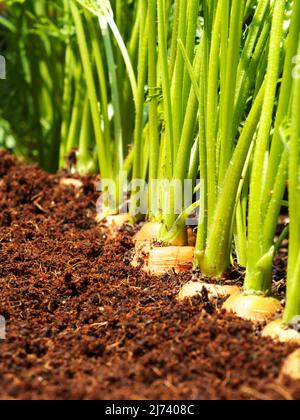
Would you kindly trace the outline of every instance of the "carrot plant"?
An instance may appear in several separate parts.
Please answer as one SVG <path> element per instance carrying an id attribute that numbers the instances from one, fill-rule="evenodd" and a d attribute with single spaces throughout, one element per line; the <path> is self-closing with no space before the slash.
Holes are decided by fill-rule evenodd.
<path id="1" fill-rule="evenodd" d="M 299 35 L 300 4 L 296 1 L 293 5 L 293 11 L 288 33 L 286 37 L 284 21 L 286 10 L 286 2 L 275 2 L 270 42 L 270 47 L 266 79 L 266 90 L 256 142 L 254 149 L 250 180 L 247 231 L 247 262 L 246 277 L 244 287 L 244 295 L 233 297 L 225 304 L 226 309 L 230 309 L 245 317 L 267 319 L 279 310 L 279 303 L 269 297 L 272 292 L 272 276 L 274 256 L 282 241 L 289 232 L 285 228 L 278 241 L 275 241 L 278 219 L 281 210 L 288 177 L 288 163 L 289 157 L 287 131 L 285 126 L 287 113 L 291 106 L 292 97 L 296 96 L 293 87 L 293 57 L 297 54 Z"/>
<path id="2" fill-rule="evenodd" d="M 176 183 L 183 185 L 185 179 L 195 180 L 198 169 L 198 152 L 194 154 L 196 162 L 191 160 L 191 151 L 193 147 L 198 151 L 197 131 L 197 118 L 198 108 L 197 97 L 192 86 L 191 80 L 185 64 L 183 51 L 191 62 L 195 72 L 199 74 L 201 57 L 197 30 L 200 30 L 199 17 L 201 6 L 198 1 L 183 2 L 178 1 L 167 3 L 161 0 L 149 0 L 148 5 L 147 20 L 148 30 L 145 36 L 144 52 L 148 46 L 148 84 L 149 120 L 147 128 L 148 132 L 150 149 L 149 156 L 149 198 L 150 218 L 162 223 L 158 238 L 167 243 L 186 243 L 184 207 L 177 203 L 178 196 L 182 194 L 181 186 L 177 190 L 179 194 L 176 194 Z M 166 191 L 164 182 L 171 186 L 167 195 L 168 201 L 164 196 Z M 140 92 L 142 101 L 142 90 L 145 80 L 141 80 Z M 145 57 L 142 57 L 143 65 L 146 65 Z M 136 158 L 136 167 L 138 160 L 138 152 Z"/>
<path id="3" fill-rule="evenodd" d="M 92 123 L 92 129 L 95 135 L 100 172 L 104 182 L 116 181 L 116 188 L 109 191 L 110 197 L 106 202 L 104 212 L 109 213 L 118 213 L 119 208 L 123 201 L 123 191 L 126 187 L 123 173 L 131 171 L 134 160 L 135 151 L 131 150 L 134 137 L 133 131 L 128 130 L 128 126 L 133 125 L 130 121 L 133 115 L 142 115 L 143 109 L 134 113 L 137 103 L 138 90 L 136 76 L 133 66 L 135 55 L 131 50 L 131 45 L 136 47 L 135 38 L 142 26 L 141 6 L 136 6 L 131 11 L 128 5 L 127 10 L 139 23 L 141 19 L 140 27 L 127 37 L 127 46 L 125 38 L 121 34 L 115 20 L 121 20 L 124 12 L 119 6 L 113 9 L 109 1 L 102 2 L 78 0 L 70 2 L 70 8 L 75 27 L 80 59 L 87 88 L 84 116 Z M 87 136 L 83 131 L 81 138 L 82 142 L 79 146 L 79 157 L 84 156 L 88 157 L 88 151 L 86 146 Z M 143 119 L 140 126 L 135 130 L 143 131 Z M 126 126 L 123 125 L 125 113 L 127 117 Z M 135 150 L 139 150 L 139 142 L 137 140 Z M 134 110 L 127 116 L 128 110 Z M 126 91 L 127 97 L 122 94 Z M 125 68 L 126 72 L 121 70 Z"/>
<path id="4" fill-rule="evenodd" d="M 268 68 L 266 78 L 266 91 L 253 159 L 250 188 L 248 226 L 248 258 L 245 288 L 249 292 L 269 294 L 271 289 L 273 258 L 275 253 L 274 238 L 276 231 L 278 218 L 281 208 L 286 185 L 288 154 L 284 146 L 279 146 L 275 143 L 280 142 L 280 128 L 283 122 L 286 110 L 289 105 L 292 82 L 291 60 L 296 51 L 298 35 L 299 5 L 295 3 L 295 12 L 293 16 L 293 22 L 289 38 L 287 39 L 286 64 L 282 79 L 278 106 L 276 111 L 276 94 L 278 86 L 278 80 L 281 74 L 281 47 L 283 40 L 283 25 L 286 1 L 275 3 L 271 35 Z M 276 112 L 275 125 L 275 132 L 270 147 L 270 137 L 274 111 Z M 276 155 L 270 148 L 278 147 Z M 277 165 L 277 172 L 274 171 Z"/>
<path id="5" fill-rule="evenodd" d="M 300 197 L 299 172 L 300 167 L 299 154 L 300 126 L 299 118 L 300 106 L 300 76 L 295 74 L 293 68 L 293 74 L 295 78 L 292 87 L 291 103 L 288 109 L 288 116 L 285 129 L 285 148 L 288 155 L 288 174 L 289 208 L 290 221 L 289 238 L 288 266 L 287 275 L 287 289 L 286 304 L 283 317 L 268 324 L 263 331 L 263 336 L 271 337 L 282 342 L 292 342 L 298 344 L 300 343 L 299 323 L 300 319 L 300 290 L 299 277 L 300 271 L 299 236 L 300 229 L 299 210 Z M 300 37 L 298 32 L 298 43 L 295 36 L 294 42 L 298 44 L 297 51 L 299 57 L 300 49 Z"/>
<path id="6" fill-rule="evenodd" d="M 232 2 L 220 1 L 210 19 L 206 16 L 204 30 L 204 42 L 202 68 L 200 82 L 200 177 L 202 181 L 201 198 L 202 210 L 199 222 L 196 252 L 196 264 L 206 276 L 219 276 L 229 267 L 232 248 L 232 240 L 234 221 L 242 175 L 246 166 L 260 118 L 267 85 L 263 79 L 256 81 L 254 76 L 258 70 L 264 71 L 265 65 L 263 58 L 269 48 L 269 22 L 273 12 L 268 1 L 259 1 L 252 17 L 247 15 L 244 2 Z M 248 25 L 245 31 L 246 20 Z"/>
<path id="7" fill-rule="evenodd" d="M 294 79 L 293 90 L 293 96 L 291 110 L 290 137 L 288 148 L 289 154 L 289 205 L 290 223 L 289 246 L 288 276 L 287 285 L 287 298 L 284 316 L 284 322 L 287 324 L 300 321 L 300 317 L 300 255 L 300 180 L 299 176 L 300 166 L 299 148 L 300 130 L 300 123 L 299 119 L 300 107 L 300 77 Z M 300 36 L 298 36 L 298 57 L 300 54 Z"/>

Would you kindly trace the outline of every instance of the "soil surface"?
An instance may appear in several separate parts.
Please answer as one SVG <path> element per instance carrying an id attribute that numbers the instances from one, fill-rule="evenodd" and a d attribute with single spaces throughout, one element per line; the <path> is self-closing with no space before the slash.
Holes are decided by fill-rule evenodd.
<path id="1" fill-rule="evenodd" d="M 60 176 L 49 175 L 34 167 L 17 164 L 13 158 L 4 152 L 0 153 L 0 315 L 5 317 L 7 325 L 6 341 L 0 341 L 0 399 L 261 399 L 300 399 L 300 383 L 278 380 L 284 359 L 294 350 L 295 346 L 278 344 L 259 337 L 259 330 L 249 323 L 219 311 L 220 302 L 208 302 L 206 295 L 180 303 L 175 300 L 180 286 L 197 274 L 167 275 L 162 278 L 153 278 L 130 266 L 133 227 L 125 226 L 115 239 L 109 239 L 105 227 L 94 222 L 97 196 L 93 178 L 84 178 L 82 190 L 60 186 Z M 283 294 L 284 286 L 286 251 L 282 250 L 275 269 L 276 287 Z M 233 280 L 238 281 L 235 272 Z"/>

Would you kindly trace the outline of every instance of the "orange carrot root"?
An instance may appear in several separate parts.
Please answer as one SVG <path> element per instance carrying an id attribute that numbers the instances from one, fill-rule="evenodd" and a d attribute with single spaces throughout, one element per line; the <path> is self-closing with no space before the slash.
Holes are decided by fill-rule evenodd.
<path id="1" fill-rule="evenodd" d="M 288 328 L 284 323 L 282 319 L 278 319 L 270 323 L 264 328 L 263 333 L 262 332 L 263 337 L 269 337 L 276 341 L 288 343 L 292 343 L 299 344 L 300 346 L 300 333 L 292 328 Z"/>
<path id="2" fill-rule="evenodd" d="M 189 271 L 192 267 L 193 263 L 194 251 L 194 247 L 176 247 L 171 247 L 154 248 L 150 251 L 148 264 L 144 270 L 154 275 L 163 275 L 169 272 L 174 269 L 176 272 Z"/>
<path id="3" fill-rule="evenodd" d="M 251 295 L 241 294 L 237 294 L 232 296 L 224 303 L 223 308 L 229 312 L 233 312 L 234 313 L 241 318 L 249 320 L 258 323 L 262 322 L 269 321 L 277 314 L 282 310 L 281 304 L 277 299 L 270 297 L 257 296 Z"/>
<path id="4" fill-rule="evenodd" d="M 190 281 L 182 287 L 178 297 L 179 300 L 183 300 L 187 298 L 195 297 L 200 294 L 205 290 L 207 291 L 210 298 L 225 298 L 232 295 L 237 294 L 242 290 L 237 286 L 224 285 L 220 285 L 205 283 L 200 281 L 196 282 Z"/>
<path id="5" fill-rule="evenodd" d="M 137 247 L 138 247 L 142 244 L 156 241 L 158 236 L 158 235 L 161 225 L 160 223 L 150 222 L 145 224 L 144 224 L 142 228 L 139 231 L 134 237 L 134 242 L 135 242 Z"/>
<path id="6" fill-rule="evenodd" d="M 286 360 L 281 371 L 280 380 L 282 380 L 286 377 L 296 381 L 300 381 L 300 349 L 298 349 L 289 356 Z"/>

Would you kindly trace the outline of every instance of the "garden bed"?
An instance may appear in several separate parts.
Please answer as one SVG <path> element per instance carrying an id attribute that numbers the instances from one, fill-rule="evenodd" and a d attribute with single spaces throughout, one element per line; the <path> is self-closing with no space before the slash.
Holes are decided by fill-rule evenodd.
<path id="1" fill-rule="evenodd" d="M 168 275 L 161 278 L 149 277 L 143 271 L 130 267 L 133 227 L 125 226 L 115 239 L 109 239 L 105 227 L 95 224 L 95 205 L 97 197 L 93 178 L 84 177 L 81 191 L 60 185 L 60 176 L 49 175 L 34 167 L 17 164 L 7 153 L 0 152 L 0 313 L 7 321 L 7 339 L 0 342 L 0 399 L 261 399 L 300 399 L 300 383 L 279 380 L 282 364 L 296 346 L 279 344 L 260 337 L 259 330 L 250 323 L 218 311 L 222 302 L 209 302 L 206 295 L 180 303 L 175 300 L 182 284 L 190 279 L 194 274 Z M 279 291 L 284 287 L 286 253 L 284 249 L 277 259 L 275 274 Z"/>

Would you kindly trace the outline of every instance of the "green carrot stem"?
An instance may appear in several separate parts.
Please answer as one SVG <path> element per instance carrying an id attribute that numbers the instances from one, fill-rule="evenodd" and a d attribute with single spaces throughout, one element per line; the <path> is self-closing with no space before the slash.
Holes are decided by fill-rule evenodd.
<path id="1" fill-rule="evenodd" d="M 195 51 L 196 33 L 198 21 L 199 5 L 199 0 L 190 0 L 189 2 L 187 21 L 186 48 L 187 55 L 190 62 L 193 62 L 193 59 Z M 190 78 L 188 72 L 186 68 L 184 68 L 184 72 L 182 101 L 182 105 L 183 111 L 187 108 L 186 107 L 189 95 L 191 84 Z"/>
<path id="2" fill-rule="evenodd" d="M 246 289 L 267 293 L 270 291 L 270 285 L 271 279 L 267 280 L 266 276 L 263 272 L 264 268 L 260 263 L 262 257 L 266 255 L 262 247 L 262 239 L 263 221 L 265 215 L 261 213 L 262 195 L 262 178 L 264 173 L 265 157 L 269 142 L 275 99 L 280 67 L 280 46 L 282 39 L 285 4 L 285 0 L 279 0 L 275 2 L 273 20 L 271 35 L 268 65 L 266 80 L 266 87 L 262 113 L 254 157 L 250 189 L 249 208 L 248 249 L 248 259 Z"/>
<path id="3" fill-rule="evenodd" d="M 300 127 L 300 79 L 295 77 L 293 87 L 292 113 L 291 128 L 291 135 L 289 147 L 289 203 L 290 225 L 289 250 L 288 275 L 287 284 L 287 300 L 284 315 L 285 324 L 291 322 L 295 317 L 299 317 L 300 313 L 300 225 L 300 191 L 299 172 L 300 164 L 299 149 Z M 298 34 L 298 54 L 300 54 L 300 37 Z"/>
<path id="4" fill-rule="evenodd" d="M 117 176 L 119 172 L 123 170 L 123 141 L 121 121 L 121 114 L 120 99 L 116 67 L 112 43 L 106 18 L 99 17 L 99 22 L 103 38 L 105 50 L 109 76 L 114 114 L 113 122 L 114 128 L 114 147 L 113 168 L 114 176 Z"/>
<path id="5" fill-rule="evenodd" d="M 290 31 L 286 43 L 286 54 L 279 99 L 278 108 L 270 154 L 270 162 L 273 162 L 268 167 L 263 197 L 264 197 L 262 211 L 265 212 L 268 207 L 273 187 L 272 183 L 276 175 L 281 156 L 284 146 L 280 130 L 283 121 L 286 116 L 286 113 L 289 106 L 289 102 L 293 81 L 292 75 L 293 73 L 293 57 L 297 55 L 300 14 L 300 2 L 294 2 Z"/>
<path id="6" fill-rule="evenodd" d="M 89 53 L 81 16 L 75 2 L 71 2 L 71 9 L 75 24 L 78 42 L 81 58 L 86 80 L 92 117 L 98 150 L 98 156 L 100 169 L 102 177 L 108 179 L 112 178 L 112 169 L 111 164 L 109 161 L 109 154 L 106 149 L 101 124 L 96 93 L 96 89 L 92 67 L 90 61 Z"/>
<path id="7" fill-rule="evenodd" d="M 235 240 L 236 250 L 238 262 L 242 267 L 246 267 L 247 261 L 247 241 L 246 226 L 245 215 L 243 211 L 242 203 L 239 201 L 236 211 L 236 231 Z"/>
<path id="8" fill-rule="evenodd" d="M 207 98 L 206 137 L 207 145 L 206 143 L 207 157 L 207 185 L 208 193 L 207 191 L 208 203 L 208 231 L 212 224 L 217 202 L 217 173 L 216 150 L 216 139 L 217 129 L 216 124 L 218 112 L 218 86 L 219 64 L 219 55 L 220 39 L 219 35 L 223 9 L 222 6 L 222 0 L 218 4 L 215 20 L 213 26 L 209 64 Z"/>
<path id="9" fill-rule="evenodd" d="M 169 77 L 170 81 L 172 81 L 174 73 L 175 66 L 177 53 L 178 43 L 178 32 L 179 24 L 180 4 L 180 0 L 175 0 L 174 5 L 174 14 L 173 18 L 171 44 L 170 50 L 169 71 Z"/>
<path id="10" fill-rule="evenodd" d="M 171 92 L 173 124 L 173 158 L 175 162 L 177 156 L 183 124 L 183 87 L 182 85 L 184 77 L 184 61 L 181 53 L 177 47 L 177 52 L 175 65 L 174 74 L 171 87 Z M 187 5 L 185 1 L 181 1 L 180 4 L 179 18 L 178 37 L 183 43 L 185 46 L 186 32 L 186 21 Z"/>
<path id="11" fill-rule="evenodd" d="M 65 161 L 67 140 L 70 120 L 71 111 L 72 87 L 72 81 L 73 75 L 71 69 L 73 62 L 73 55 L 71 46 L 67 45 L 66 49 L 65 58 L 65 64 L 64 87 L 63 93 L 62 114 L 61 136 L 60 159 L 60 168 L 64 167 Z"/>
<path id="12" fill-rule="evenodd" d="M 80 63 L 77 65 L 75 81 L 75 96 L 74 101 L 72 105 L 72 112 L 70 122 L 65 152 L 67 154 L 71 152 L 78 144 L 79 120 L 82 110 L 82 94 L 83 92 L 81 84 L 82 84 L 81 72 L 82 68 Z"/>
<path id="13" fill-rule="evenodd" d="M 200 75 L 200 92 L 199 113 L 199 142 L 200 164 L 200 210 L 197 237 L 197 242 L 196 247 L 198 251 L 203 252 L 206 246 L 207 234 L 207 185 L 208 180 L 207 177 L 207 164 L 206 155 L 207 157 L 206 142 L 205 116 L 206 92 L 205 82 L 207 79 L 206 74 L 207 66 L 206 68 L 207 54 L 207 42 L 206 35 L 204 34 L 199 47 L 202 49 L 202 59 Z"/>
<path id="14" fill-rule="evenodd" d="M 93 51 L 93 57 L 95 61 L 99 83 L 101 103 L 101 114 L 103 119 L 104 129 L 104 136 L 105 140 L 106 150 L 110 150 L 111 144 L 110 124 L 109 120 L 108 111 L 108 100 L 107 83 L 105 69 L 103 61 L 102 54 L 99 43 L 99 36 L 96 30 L 94 23 L 91 18 L 86 15 L 88 30 L 90 35 L 92 51 Z M 118 128 L 116 128 L 115 132 L 118 132 Z M 116 135 L 115 141 L 118 137 Z M 120 122 L 118 121 L 116 125 Z"/>
<path id="15" fill-rule="evenodd" d="M 132 189 L 132 194 L 135 195 L 138 191 L 138 186 L 137 182 L 143 178 L 143 167 L 144 163 L 143 158 L 143 129 L 144 107 L 144 99 L 145 85 L 147 76 L 148 52 L 148 21 L 147 17 L 148 9 L 146 2 L 143 2 L 140 21 L 140 34 L 139 47 L 138 70 L 138 82 L 137 95 L 135 103 L 136 107 L 134 138 L 134 155 Z M 131 203 L 130 211 L 133 216 L 138 216 L 136 213 L 136 204 L 133 200 Z"/>
<path id="16" fill-rule="evenodd" d="M 151 210 L 152 184 L 151 180 L 157 179 L 158 174 L 159 152 L 159 143 L 158 120 L 158 111 L 157 88 L 158 81 L 157 78 L 157 28 L 156 24 L 157 14 L 157 7 L 156 0 L 149 0 L 148 11 L 148 69 L 149 91 L 150 100 L 149 109 L 149 139 L 150 145 L 149 168 L 149 207 Z"/>
<path id="17" fill-rule="evenodd" d="M 89 173 L 92 169 L 92 163 L 90 147 L 91 125 L 90 111 L 90 107 L 88 95 L 87 94 L 84 101 L 82 123 L 80 133 L 78 153 L 77 160 L 77 169 L 80 174 L 84 175 Z"/>
<path id="18" fill-rule="evenodd" d="M 288 163 L 288 151 L 289 150 L 285 149 L 282 154 L 280 163 L 278 168 L 273 187 L 273 190 L 271 194 L 271 198 L 265 218 L 263 229 L 263 238 L 264 244 L 263 246 L 266 250 L 272 243 L 276 230 L 278 223 L 278 219 L 282 206 L 282 202 L 286 188 L 287 179 Z"/>
<path id="19" fill-rule="evenodd" d="M 240 53 L 240 43 L 242 27 L 242 13 L 244 5 L 244 1 L 240 0 L 233 0 L 232 3 L 230 27 L 226 63 L 226 79 L 224 85 L 224 91 L 220 93 L 222 94 L 221 107 L 221 118 L 220 137 L 221 149 L 219 173 L 219 187 L 221 187 L 231 158 L 234 145 L 233 128 L 232 124 L 233 120 L 234 106 L 234 97 L 233 93 L 236 89 L 237 70 Z"/>
<path id="20" fill-rule="evenodd" d="M 190 153 L 192 146 L 196 126 L 198 109 L 198 98 L 193 88 L 190 93 L 184 122 L 174 170 L 173 180 L 183 182 L 188 177 L 190 158 Z M 173 212 L 164 216 L 164 223 L 166 231 L 172 229 L 176 216 Z M 198 48 L 195 59 L 194 66 L 194 73 L 199 75 L 201 67 L 201 56 L 202 56 L 200 48 Z M 171 212 L 175 207 L 175 198 L 173 194 L 171 194 Z M 159 239 L 164 240 L 164 235 L 161 235 Z"/>
<path id="21" fill-rule="evenodd" d="M 248 99 L 252 95 L 256 96 L 256 88 L 254 92 L 251 92 L 253 81 L 259 65 L 262 56 L 264 56 L 268 43 L 269 35 L 271 26 L 271 22 L 268 20 L 265 24 L 263 28 L 250 61 L 241 60 L 240 65 L 248 70 L 246 71 L 240 71 L 239 81 L 238 79 L 236 94 L 233 119 L 233 133 L 237 133 L 242 120 L 243 115 L 244 115 Z M 262 78 L 256 82 L 256 87 L 260 88 L 264 78 Z M 265 71 L 266 71 L 266 66 L 261 69 Z"/>
<path id="22" fill-rule="evenodd" d="M 172 170 L 170 173 L 170 168 L 172 168 L 173 158 L 173 121 L 172 112 L 171 93 L 170 89 L 171 85 L 170 81 L 169 74 L 166 32 L 166 27 L 164 9 L 164 0 L 157 0 L 158 20 L 158 41 L 159 61 L 159 65 L 161 73 L 161 78 L 163 95 L 164 99 L 164 104 L 163 104 L 165 116 L 165 128 L 166 136 L 165 138 L 166 154 L 168 157 L 168 161 L 166 165 L 166 170 L 170 180 L 172 176 Z"/>
<path id="23" fill-rule="evenodd" d="M 231 161 L 224 181 L 224 185 L 219 197 L 218 204 L 212 223 L 213 228 L 209 231 L 206 250 L 205 253 L 197 251 L 196 256 L 196 264 L 200 266 L 204 275 L 213 276 L 217 276 L 222 274 L 227 270 L 229 259 L 229 254 L 231 247 L 231 240 L 232 226 L 236 201 L 237 192 L 240 184 L 240 179 L 255 132 L 260 118 L 265 91 L 265 84 L 256 98 L 245 124 Z"/>

